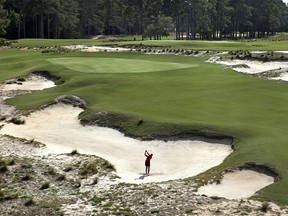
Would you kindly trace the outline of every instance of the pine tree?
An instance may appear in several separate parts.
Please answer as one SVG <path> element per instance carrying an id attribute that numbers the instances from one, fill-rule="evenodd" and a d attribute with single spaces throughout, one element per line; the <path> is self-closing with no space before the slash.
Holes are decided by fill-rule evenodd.
<path id="1" fill-rule="evenodd" d="M 9 25 L 9 19 L 7 19 L 8 15 L 8 11 L 3 8 L 3 6 L 6 0 L 0 0 L 0 35 L 4 35 L 6 34 L 6 30 L 5 30 L 8 25 Z"/>

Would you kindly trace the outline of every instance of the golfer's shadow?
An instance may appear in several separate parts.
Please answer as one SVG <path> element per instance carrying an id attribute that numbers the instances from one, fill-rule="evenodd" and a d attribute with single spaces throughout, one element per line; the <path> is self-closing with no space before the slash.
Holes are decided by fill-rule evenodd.
<path id="1" fill-rule="evenodd" d="M 143 175 L 142 175 L 137 179 L 141 180 L 144 180 L 145 177 L 149 177 L 145 174 Z"/>
<path id="2" fill-rule="evenodd" d="M 135 179 L 136 180 L 143 180 L 147 177 L 151 176 L 151 175 L 155 176 L 153 175 L 161 175 L 164 173 L 154 173 L 149 175 L 143 174 L 142 173 L 140 177 Z"/>

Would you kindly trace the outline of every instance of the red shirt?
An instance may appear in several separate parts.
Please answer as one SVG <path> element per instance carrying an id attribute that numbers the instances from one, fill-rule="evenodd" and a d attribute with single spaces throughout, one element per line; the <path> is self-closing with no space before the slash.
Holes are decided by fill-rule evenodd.
<path id="1" fill-rule="evenodd" d="M 150 162 L 150 161 L 152 158 L 152 156 L 150 155 L 148 156 L 146 156 L 146 162 Z"/>

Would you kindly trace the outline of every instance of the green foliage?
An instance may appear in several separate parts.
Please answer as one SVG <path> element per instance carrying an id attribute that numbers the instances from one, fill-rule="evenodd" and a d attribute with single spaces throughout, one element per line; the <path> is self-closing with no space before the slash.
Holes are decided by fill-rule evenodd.
<path id="1" fill-rule="evenodd" d="M 88 162 L 82 165 L 79 169 L 80 169 L 79 171 L 80 175 L 85 176 L 90 174 L 94 175 L 92 174 L 97 174 L 98 172 L 98 168 L 99 162 L 98 160 L 94 160 L 96 161 Z"/>
<path id="2" fill-rule="evenodd" d="M 97 197 L 96 194 L 91 200 L 94 205 L 96 205 L 100 204 L 107 199 L 102 197 Z"/>
<path id="3" fill-rule="evenodd" d="M 8 25 L 9 25 L 8 12 L 8 11 L 3 8 L 3 6 L 6 1 L 7 0 L 0 0 L 0 35 L 4 35 L 6 34 L 6 30 L 5 30 Z M 3 45 L 1 44 L 3 41 L 1 42 L 0 40 L 0 45 Z"/>
<path id="4" fill-rule="evenodd" d="M 46 174 L 51 175 L 53 176 L 57 174 L 54 168 L 52 167 L 48 167 L 44 174 L 48 175 Z"/>
<path id="5" fill-rule="evenodd" d="M 68 166 L 65 167 L 63 171 L 68 172 L 72 171 L 73 169 L 73 167 L 68 165 Z"/>
<path id="6" fill-rule="evenodd" d="M 93 180 L 92 184 L 94 185 L 98 184 L 99 180 L 98 176 L 97 178 L 96 176 Z"/>
<path id="7" fill-rule="evenodd" d="M 109 162 L 105 160 L 101 165 L 102 169 L 110 171 L 115 171 L 116 170 L 114 166 L 115 165 L 110 164 Z"/>
<path id="8" fill-rule="evenodd" d="M 56 181 L 65 181 L 66 179 L 66 175 L 62 174 L 61 174 L 56 177 Z"/>
<path id="9" fill-rule="evenodd" d="M 190 208 L 184 211 L 186 212 L 184 213 L 189 214 L 193 214 L 194 209 L 192 208 Z"/>
<path id="10" fill-rule="evenodd" d="M 149 212 L 152 214 L 158 214 L 160 211 L 157 209 L 153 209 Z"/>
<path id="11" fill-rule="evenodd" d="M 0 173 L 3 173 L 8 171 L 7 163 L 8 162 L 2 159 L 0 161 Z"/>
<path id="12" fill-rule="evenodd" d="M 7 34 L 8 38 L 30 38 L 34 37 L 39 38 L 69 38 L 90 37 L 103 34 L 109 35 L 130 34 L 140 35 L 144 37 L 159 39 L 169 33 L 175 33 L 176 27 L 176 39 L 218 39 L 229 38 L 233 39 L 250 38 L 262 38 L 275 33 L 280 30 L 286 30 L 288 25 L 286 19 L 288 9 L 282 1 L 259 0 L 247 1 L 211 0 L 188 1 L 140 0 L 136 1 L 126 0 L 99 0 L 95 1 L 87 0 L 63 0 L 59 1 L 55 0 L 44 1 L 38 0 L 14 1 L 10 1 L 6 4 L 7 8 L 3 9 L 4 0 L 0 1 L 0 34 L 5 34 L 5 29 L 10 22 Z M 35 19 L 38 19 L 38 25 L 33 24 Z M 32 28 L 32 32 L 27 30 Z"/>
<path id="13" fill-rule="evenodd" d="M 35 204 L 35 200 L 34 202 L 33 198 L 30 198 L 24 202 L 24 206 L 31 206 Z"/>
<path id="14" fill-rule="evenodd" d="M 23 120 L 17 117 L 13 117 L 10 121 L 12 123 L 17 124 L 15 125 L 20 125 L 25 123 L 25 120 Z"/>
<path id="15" fill-rule="evenodd" d="M 213 197 L 209 197 L 214 200 L 217 200 L 222 199 L 220 197 L 216 196 L 211 196 Z"/>
<path id="16" fill-rule="evenodd" d="M 37 206 L 39 206 L 41 208 L 49 208 L 54 210 L 58 212 L 61 210 L 61 203 L 58 199 L 54 198 L 56 199 L 42 200 L 41 200 L 37 202 Z"/>
<path id="17" fill-rule="evenodd" d="M 46 182 L 42 184 L 40 188 L 40 190 L 44 190 L 49 188 L 50 187 L 50 183 L 48 182 Z"/>
<path id="18" fill-rule="evenodd" d="M 23 181 L 27 181 L 32 179 L 31 175 L 30 174 L 26 174 L 20 179 Z"/>
<path id="19" fill-rule="evenodd" d="M 5 45 L 7 40 L 4 38 L 0 38 L 0 46 L 1 46 Z"/>
<path id="20" fill-rule="evenodd" d="M 260 209 L 262 212 L 267 212 L 269 208 L 269 203 L 267 202 L 263 202 Z"/>
<path id="21" fill-rule="evenodd" d="M 72 150 L 70 154 L 70 155 L 74 156 L 72 155 L 78 155 L 79 153 L 76 149 L 74 150 Z"/>

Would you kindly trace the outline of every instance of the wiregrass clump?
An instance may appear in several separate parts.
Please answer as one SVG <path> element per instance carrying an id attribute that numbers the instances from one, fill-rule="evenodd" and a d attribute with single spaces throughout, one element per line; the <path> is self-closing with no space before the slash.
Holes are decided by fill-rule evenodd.
<path id="1" fill-rule="evenodd" d="M 42 190 L 48 189 L 50 187 L 50 183 L 48 182 L 44 182 L 46 183 L 43 183 L 39 189 Z"/>
<path id="2" fill-rule="evenodd" d="M 19 125 L 25 124 L 25 120 L 23 120 L 17 117 L 14 117 L 9 121 L 14 124 Z"/>

